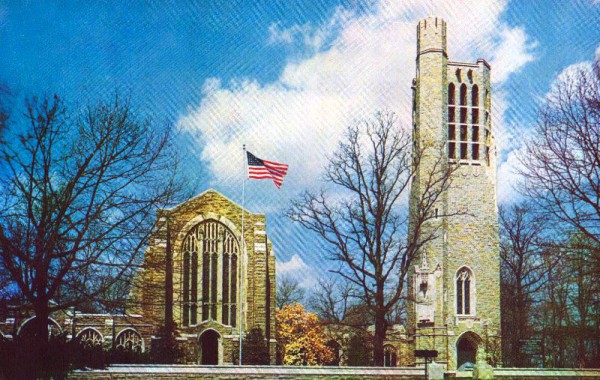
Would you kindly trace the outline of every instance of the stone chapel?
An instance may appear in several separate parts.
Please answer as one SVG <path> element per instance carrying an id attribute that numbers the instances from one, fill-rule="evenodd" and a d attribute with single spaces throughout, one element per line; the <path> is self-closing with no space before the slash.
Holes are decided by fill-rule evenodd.
<path id="1" fill-rule="evenodd" d="M 140 313 L 155 326 L 164 326 L 165 313 L 177 324 L 180 342 L 185 348 L 187 362 L 202 364 L 238 364 L 240 335 L 256 326 L 260 327 L 267 340 L 273 364 L 275 359 L 275 254 L 266 232 L 266 219 L 264 214 L 254 214 L 242 208 L 215 190 L 208 190 L 182 204 L 159 212 L 156 232 L 146 253 L 143 271 L 140 275 L 132 313 Z"/>

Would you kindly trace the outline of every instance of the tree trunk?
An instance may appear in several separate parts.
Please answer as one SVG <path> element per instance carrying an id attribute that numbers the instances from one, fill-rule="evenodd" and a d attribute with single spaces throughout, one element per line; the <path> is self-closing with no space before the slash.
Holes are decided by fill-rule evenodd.
<path id="1" fill-rule="evenodd" d="M 384 342 L 386 335 L 387 326 L 386 317 L 383 306 L 384 301 L 383 292 L 379 292 L 376 296 L 375 324 L 375 331 L 373 353 L 373 364 L 376 366 L 384 366 Z"/>
<path id="2" fill-rule="evenodd" d="M 48 342 L 48 324 L 49 312 L 47 304 L 38 304 L 34 309 L 35 313 L 35 317 L 32 322 L 33 324 L 33 328 L 32 332 L 36 343 L 42 345 Z"/>
<path id="3" fill-rule="evenodd" d="M 49 367 L 48 358 L 48 339 L 49 335 L 48 330 L 48 323 L 49 313 L 48 302 L 36 302 L 34 307 L 35 317 L 32 321 L 32 328 L 26 342 L 30 345 L 29 347 L 32 351 L 35 362 L 30 364 L 34 374 L 35 372 L 37 377 L 44 369 Z"/>
<path id="4" fill-rule="evenodd" d="M 375 324 L 374 350 L 374 366 L 384 366 L 384 344 L 386 329 L 385 314 L 380 317 L 376 317 Z"/>

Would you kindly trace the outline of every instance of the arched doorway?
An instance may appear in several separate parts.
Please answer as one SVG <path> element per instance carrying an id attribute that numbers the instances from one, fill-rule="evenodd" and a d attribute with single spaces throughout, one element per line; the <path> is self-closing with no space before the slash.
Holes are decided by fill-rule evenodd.
<path id="1" fill-rule="evenodd" d="M 476 362 L 476 356 L 478 347 L 481 342 L 481 338 L 477 334 L 473 332 L 466 332 L 459 338 L 456 345 L 457 359 L 457 369 L 461 370 L 468 369 L 472 369 L 472 367 Z"/>
<path id="2" fill-rule="evenodd" d="M 219 359 L 219 345 L 220 335 L 216 331 L 212 330 L 207 330 L 201 334 L 199 339 L 200 349 L 201 365 L 218 365 Z"/>

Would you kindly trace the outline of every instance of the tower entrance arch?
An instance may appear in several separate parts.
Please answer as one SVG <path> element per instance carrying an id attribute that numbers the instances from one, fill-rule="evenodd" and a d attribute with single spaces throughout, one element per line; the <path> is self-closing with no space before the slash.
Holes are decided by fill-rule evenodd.
<path id="1" fill-rule="evenodd" d="M 457 366 L 459 370 L 462 366 L 468 363 L 475 364 L 476 362 L 476 357 L 478 348 L 481 342 L 481 338 L 475 333 L 470 331 L 465 333 L 458 339 L 456 344 Z"/>

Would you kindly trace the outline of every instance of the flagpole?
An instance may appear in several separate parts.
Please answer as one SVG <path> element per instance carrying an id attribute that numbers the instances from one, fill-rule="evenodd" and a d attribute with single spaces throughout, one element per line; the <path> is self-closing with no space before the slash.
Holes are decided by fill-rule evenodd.
<path id="1" fill-rule="evenodd" d="M 245 248 L 245 230 L 244 226 L 245 218 L 245 185 L 247 174 L 247 168 L 246 147 L 243 143 L 243 159 L 244 163 L 243 166 L 244 170 L 243 172 L 242 195 L 242 228 L 241 226 L 242 234 L 241 240 L 242 246 L 242 251 L 240 257 L 240 282 L 239 280 L 240 298 L 239 311 L 240 315 L 239 324 L 239 365 L 242 366 L 242 354 L 243 352 L 242 347 L 243 341 L 242 337 L 243 329 L 243 301 L 244 295 L 243 272 L 244 268 Z"/>

